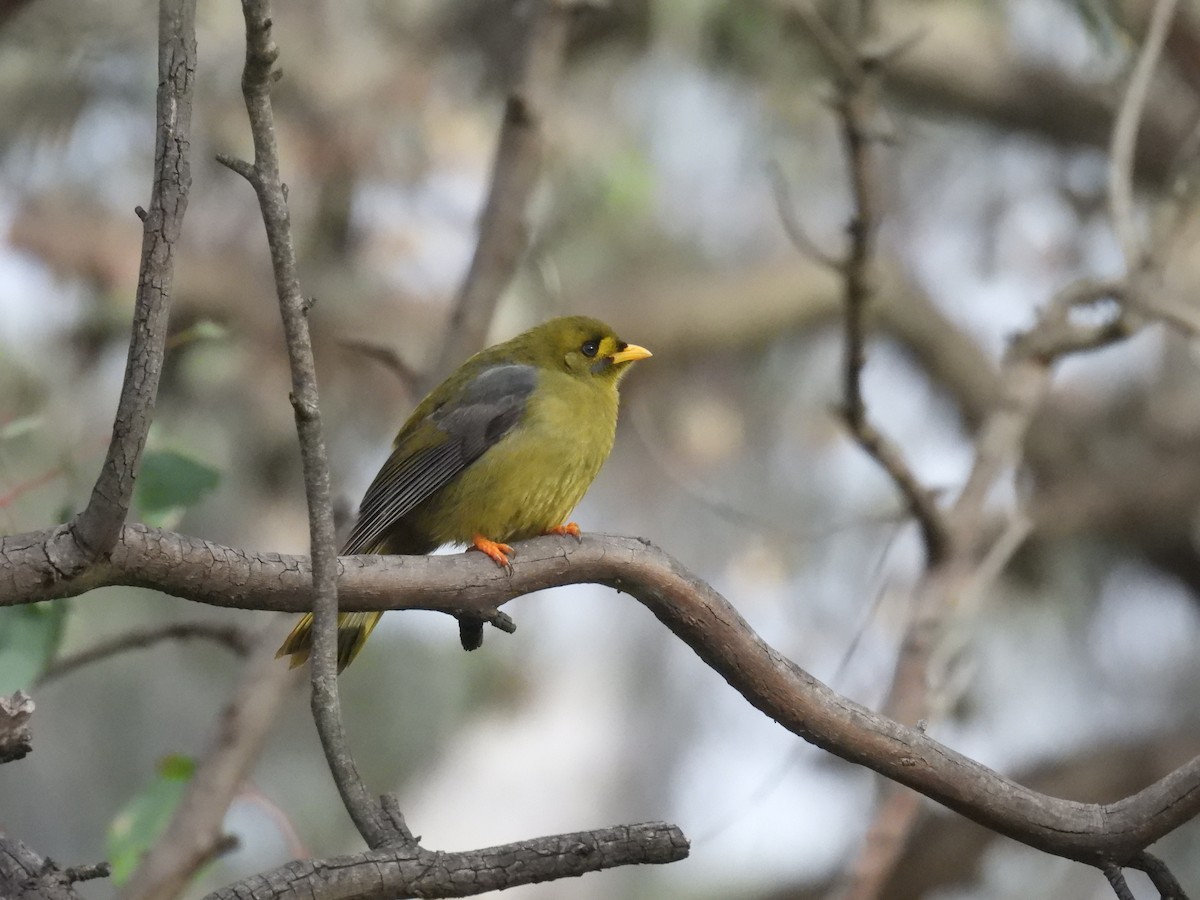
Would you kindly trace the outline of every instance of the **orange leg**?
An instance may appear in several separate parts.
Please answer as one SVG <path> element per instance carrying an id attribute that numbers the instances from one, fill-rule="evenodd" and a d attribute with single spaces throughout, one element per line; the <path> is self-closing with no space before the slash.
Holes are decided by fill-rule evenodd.
<path id="1" fill-rule="evenodd" d="M 546 534 L 553 535 L 561 535 L 574 537 L 577 541 L 582 542 L 581 528 L 574 521 L 569 523 L 557 526 L 547 531 Z"/>
<path id="2" fill-rule="evenodd" d="M 498 565 L 510 571 L 512 567 L 508 557 L 515 554 L 513 548 L 507 544 L 493 541 L 477 534 L 472 537 L 472 547 L 485 554 Z"/>

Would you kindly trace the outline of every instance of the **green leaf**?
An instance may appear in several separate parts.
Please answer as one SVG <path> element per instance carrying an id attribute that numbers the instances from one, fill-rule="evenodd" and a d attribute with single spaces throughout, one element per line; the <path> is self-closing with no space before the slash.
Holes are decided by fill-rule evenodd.
<path id="1" fill-rule="evenodd" d="M 109 826 L 107 835 L 108 855 L 113 883 L 118 886 L 126 882 L 136 868 L 142 856 L 165 830 L 186 789 L 188 782 L 194 774 L 196 765 L 195 760 L 184 755 L 174 754 L 161 759 L 158 765 L 158 777 L 134 796 L 114 818 Z"/>
<path id="2" fill-rule="evenodd" d="M 69 603 L 65 599 L 33 604 L 0 608 L 0 694 L 8 694 L 19 689 L 27 689 L 40 676 L 57 652 L 63 634 Z"/>
<path id="3" fill-rule="evenodd" d="M 173 335 L 168 340 L 168 349 L 174 349 L 196 341 L 214 341 L 223 340 L 227 335 L 227 329 L 219 323 L 209 319 L 204 319 L 196 322 L 188 328 Z"/>
<path id="4" fill-rule="evenodd" d="M 134 499 L 142 519 L 147 524 L 165 528 L 179 518 L 184 510 L 215 489 L 219 481 L 219 471 L 179 452 L 169 451 L 148 451 L 143 458 L 136 485 Z"/>

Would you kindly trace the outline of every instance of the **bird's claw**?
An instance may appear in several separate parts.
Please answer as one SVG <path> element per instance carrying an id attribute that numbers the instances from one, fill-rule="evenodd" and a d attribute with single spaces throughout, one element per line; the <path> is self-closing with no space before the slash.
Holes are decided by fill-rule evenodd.
<path id="1" fill-rule="evenodd" d="M 573 537 L 580 543 L 582 543 L 582 535 L 581 530 L 577 523 L 570 522 L 563 525 L 557 526 L 549 530 L 547 534 Z"/>
<path id="2" fill-rule="evenodd" d="M 472 547 L 488 556 L 499 566 L 505 569 L 510 576 L 514 570 L 508 557 L 516 555 L 516 551 L 508 544 L 492 541 L 480 535 L 475 535 L 472 541 Z"/>

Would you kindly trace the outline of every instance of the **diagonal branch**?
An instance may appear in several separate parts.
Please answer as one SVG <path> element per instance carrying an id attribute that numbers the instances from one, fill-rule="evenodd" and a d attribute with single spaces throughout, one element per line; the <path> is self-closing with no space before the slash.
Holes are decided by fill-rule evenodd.
<path id="1" fill-rule="evenodd" d="M 256 191 L 268 240 L 292 377 L 292 401 L 300 447 L 309 515 L 314 600 L 313 652 L 311 658 L 311 708 L 329 766 L 349 815 L 371 848 L 410 837 L 394 825 L 365 789 L 348 748 L 341 713 L 336 674 L 336 624 L 338 612 L 335 530 L 332 508 L 329 467 L 322 434 L 315 366 L 307 317 L 309 306 L 300 289 L 285 190 L 280 175 L 270 90 L 279 73 L 273 69 L 279 51 L 271 36 L 272 22 L 269 0 L 243 0 L 247 47 L 242 86 L 254 143 L 254 164 L 227 158 L 219 160 L 246 178 Z"/>
<path id="2" fill-rule="evenodd" d="M 521 562 L 510 576 L 476 554 L 430 557 L 343 557 L 338 588 L 346 610 L 424 609 L 483 618 L 512 598 L 555 585 L 589 583 L 605 584 L 639 601 L 757 709 L 807 741 L 853 763 L 870 768 L 995 831 L 1040 850 L 1093 865 L 1102 860 L 1124 862 L 1200 813 L 1200 756 L 1136 794 L 1106 805 L 1059 800 L 1023 787 L 938 742 L 920 730 L 908 728 L 836 693 L 763 641 L 722 595 L 644 539 L 589 534 L 582 544 L 547 536 L 520 544 Z M 149 587 L 215 606 L 301 612 L 312 607 L 312 572 L 306 557 L 253 552 L 130 524 L 109 561 L 93 570 L 91 588 L 112 583 Z M 39 534 L 15 536 L 15 540 L 36 546 Z M 89 589 L 71 581 L 70 589 Z"/>
<path id="3" fill-rule="evenodd" d="M 132 650 L 150 647 L 161 642 L 172 640 L 207 640 L 224 646 L 240 657 L 250 653 L 251 643 L 244 630 L 238 626 L 204 622 L 185 622 L 134 630 L 97 643 L 87 649 L 55 660 L 39 677 L 35 686 L 40 687 L 86 666 Z"/>
<path id="4" fill-rule="evenodd" d="M 484 345 L 495 307 L 512 278 L 528 243 L 527 206 L 541 171 L 546 139 L 544 122 L 559 86 L 570 24 L 582 0 L 535 0 L 526 14 L 530 17 L 521 71 L 505 102 L 504 116 L 490 178 L 489 191 L 479 223 L 479 236 L 470 266 L 457 295 L 440 356 L 426 380 L 426 387 L 439 382 L 459 363 Z"/>
<path id="5" fill-rule="evenodd" d="M 175 243 L 179 237 L 191 183 L 189 138 L 196 52 L 194 21 L 196 0 L 162 0 L 159 17 L 159 86 L 157 94 L 155 170 L 149 210 L 139 212 L 143 221 L 143 244 L 131 339 L 124 378 L 107 455 L 87 506 L 70 525 L 70 531 L 86 558 L 102 557 L 116 542 L 129 510 L 135 476 L 152 418 L 164 358 L 171 289 L 173 285 Z"/>
<path id="6" fill-rule="evenodd" d="M 326 860 L 294 861 L 274 871 L 257 875 L 210 894 L 204 900 L 257 900 L 296 895 L 316 899 L 352 897 L 362 900 L 388 900 L 395 897 L 461 897 L 580 875 L 620 866 L 643 864 L 665 864 L 687 858 L 688 842 L 676 826 L 655 822 L 537 838 L 474 851 L 452 852 L 392 848 Z"/>

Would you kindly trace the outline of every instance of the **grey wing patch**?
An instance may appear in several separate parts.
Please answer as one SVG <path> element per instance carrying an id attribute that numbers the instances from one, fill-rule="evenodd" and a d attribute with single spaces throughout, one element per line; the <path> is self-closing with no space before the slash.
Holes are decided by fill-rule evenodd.
<path id="1" fill-rule="evenodd" d="M 438 427 L 459 442 L 468 461 L 475 459 L 507 433 L 520 418 L 537 383 L 537 373 L 533 366 L 511 364 L 488 368 L 468 384 L 458 402 L 437 408 L 430 417 Z"/>
<path id="2" fill-rule="evenodd" d="M 537 371 L 531 366 L 513 364 L 488 368 L 468 383 L 457 400 L 434 409 L 429 418 L 449 438 L 441 444 L 406 457 L 394 453 L 386 462 L 364 495 L 357 521 L 343 549 L 344 554 L 369 553 L 385 536 L 392 525 L 447 483 L 505 435 L 520 419 L 537 381 Z"/>

